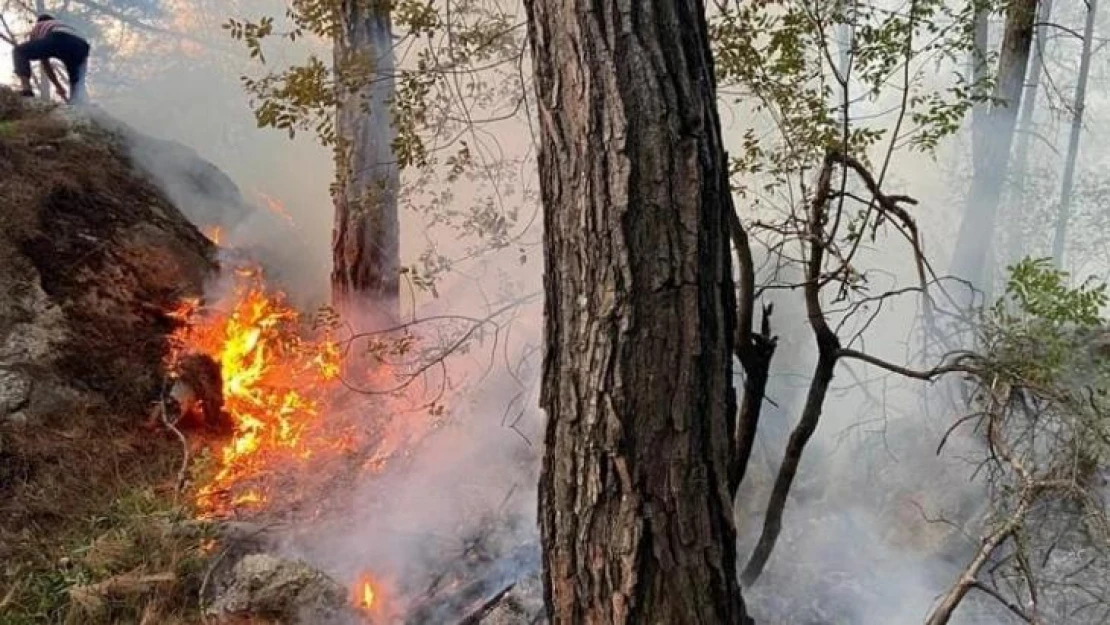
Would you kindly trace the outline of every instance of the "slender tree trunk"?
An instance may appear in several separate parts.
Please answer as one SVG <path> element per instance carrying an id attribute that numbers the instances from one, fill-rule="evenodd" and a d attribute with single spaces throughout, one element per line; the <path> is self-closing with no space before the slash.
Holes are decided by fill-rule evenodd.
<path id="1" fill-rule="evenodd" d="M 1040 80 L 1044 70 L 1044 52 L 1047 45 L 1047 24 L 1051 19 L 1053 0 L 1041 0 L 1035 33 L 1035 45 L 1032 55 L 1032 65 L 1029 83 L 1023 98 L 1021 117 L 1018 127 L 1020 133 L 1018 137 L 1014 157 L 1014 173 L 1010 193 L 1013 215 L 1006 220 L 1008 247 L 1007 262 L 1014 262 L 1026 254 L 1027 247 L 1022 229 L 1028 204 L 1025 182 L 1028 171 L 1028 160 L 1030 147 L 1033 139 L 1033 120 Z"/>
<path id="2" fill-rule="evenodd" d="M 985 88 L 985 83 L 989 76 L 988 51 L 990 32 L 989 18 L 991 13 L 991 2 L 987 0 L 975 0 L 979 3 L 973 17 L 973 47 L 968 53 L 969 75 L 977 95 L 986 95 L 990 92 Z M 990 102 L 979 102 L 972 107 L 971 118 L 972 152 L 973 171 L 982 171 L 988 154 L 989 131 L 987 119 L 990 112 Z M 991 276 L 993 255 L 992 250 L 987 251 L 987 266 L 983 272 Z"/>
<path id="3" fill-rule="evenodd" d="M 970 76 L 978 94 L 985 94 L 982 86 L 988 75 L 987 50 L 989 43 L 989 6 L 983 2 L 974 15 L 974 29 L 973 48 L 969 53 Z M 972 108 L 972 158 L 975 168 L 980 168 L 984 157 L 987 140 L 985 119 L 990 110 L 990 105 L 986 103 L 979 103 Z"/>
<path id="4" fill-rule="evenodd" d="M 1037 0 L 1013 0 L 1008 6 L 994 98 L 1002 102 L 993 106 L 984 120 L 984 157 L 976 166 L 967 207 L 961 224 L 950 270 L 955 274 L 968 280 L 977 287 L 982 287 L 986 281 L 984 273 L 989 246 L 981 243 L 993 238 L 996 226 L 997 211 L 1007 169 L 1030 53 Z"/>
<path id="5" fill-rule="evenodd" d="M 333 302 L 340 311 L 357 318 L 371 312 L 387 319 L 396 318 L 399 295 L 399 232 L 398 209 L 399 172 L 392 146 L 395 136 L 391 104 L 395 89 L 393 44 L 389 1 L 385 0 L 342 0 L 341 23 L 334 47 L 334 67 L 341 80 L 337 87 L 336 154 L 337 180 L 333 192 L 335 211 L 332 284 Z"/>
<path id="6" fill-rule="evenodd" d="M 1073 116 L 1061 192 L 1060 206 L 1056 221 L 1052 251 L 1057 267 L 1063 268 L 1064 261 L 1067 227 L 1070 211 L 1076 165 L 1079 148 L 1092 50 L 1093 36 L 1098 0 L 1087 0 L 1088 11 L 1085 26 L 1078 81 L 1076 89 Z"/>
<path id="7" fill-rule="evenodd" d="M 546 354 L 542 403 L 548 417 L 539 506 L 544 555 L 545 597 L 553 624 L 749 624 L 736 578 L 735 536 L 728 473 L 736 408 L 731 369 L 735 315 L 727 221 L 732 205 L 716 107 L 716 92 L 703 3 L 697 0 L 526 0 L 541 131 L 540 178 L 544 208 Z"/>

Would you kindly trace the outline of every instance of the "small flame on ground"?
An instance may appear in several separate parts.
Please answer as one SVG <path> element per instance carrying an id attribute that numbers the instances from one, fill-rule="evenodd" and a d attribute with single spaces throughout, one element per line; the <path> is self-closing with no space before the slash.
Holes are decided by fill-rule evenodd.
<path id="1" fill-rule="evenodd" d="M 374 601 L 374 593 L 372 585 L 369 583 L 363 583 L 361 595 L 361 606 L 365 608 L 372 608 Z"/>
<path id="2" fill-rule="evenodd" d="M 214 245 L 221 246 L 223 239 L 223 229 L 219 226 L 210 226 L 202 228 L 202 232 Z"/>
<path id="3" fill-rule="evenodd" d="M 357 608 L 364 611 L 369 611 L 373 609 L 375 605 L 376 597 L 375 586 L 374 582 L 368 573 L 363 573 L 358 578 L 353 588 L 353 601 Z"/>
<path id="4" fill-rule="evenodd" d="M 233 500 L 233 504 L 237 506 L 246 506 L 264 502 L 264 497 L 258 492 L 254 490 L 251 490 L 237 496 Z"/>

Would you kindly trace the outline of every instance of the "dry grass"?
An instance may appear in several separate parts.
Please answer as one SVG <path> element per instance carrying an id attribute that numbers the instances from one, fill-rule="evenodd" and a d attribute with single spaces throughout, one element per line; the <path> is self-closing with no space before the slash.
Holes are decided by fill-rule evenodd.
<path id="1" fill-rule="evenodd" d="M 189 622 L 197 607 L 197 593 L 205 568 L 204 535 L 189 521 L 191 508 L 177 501 L 174 486 L 181 451 L 177 441 L 165 435 L 136 429 L 134 420 L 88 414 L 57 418 L 54 422 L 31 425 L 0 425 L 0 591 L 0 625 L 43 623 L 156 623 Z"/>

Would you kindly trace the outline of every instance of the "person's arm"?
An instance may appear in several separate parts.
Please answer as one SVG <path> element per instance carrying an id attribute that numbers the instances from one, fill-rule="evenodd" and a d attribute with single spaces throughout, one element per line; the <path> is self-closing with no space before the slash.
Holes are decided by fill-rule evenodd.
<path id="1" fill-rule="evenodd" d="M 64 87 L 58 78 L 51 63 L 50 59 L 45 59 L 41 62 L 43 72 L 51 82 L 54 85 L 57 95 L 64 100 L 68 100 L 68 95 Z"/>

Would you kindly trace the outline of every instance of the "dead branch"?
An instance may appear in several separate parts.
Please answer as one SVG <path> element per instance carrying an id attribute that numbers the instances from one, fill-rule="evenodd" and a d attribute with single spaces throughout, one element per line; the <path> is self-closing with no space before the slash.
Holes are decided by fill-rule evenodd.
<path id="1" fill-rule="evenodd" d="M 734 498 L 743 480 L 750 459 L 765 397 L 771 362 L 777 345 L 777 338 L 770 335 L 770 316 L 773 310 L 772 305 L 765 305 L 760 332 L 756 334 L 748 333 L 747 344 L 737 346 L 737 354 L 745 371 L 744 390 L 734 438 L 734 451 L 729 474 L 730 492 Z"/>
<path id="2" fill-rule="evenodd" d="M 175 434 L 182 446 L 182 461 L 178 472 L 175 493 L 180 494 L 185 486 L 190 458 L 188 441 L 182 432 L 169 420 L 166 402 L 166 391 L 170 384 L 167 378 L 163 383 L 163 391 L 160 398 L 158 408 L 160 415 L 160 419 L 165 427 Z"/>
<path id="3" fill-rule="evenodd" d="M 834 161 L 831 155 L 826 157 L 818 179 L 816 194 L 809 208 L 807 224 L 809 248 L 804 294 L 808 320 L 815 336 L 818 348 L 818 359 L 800 419 L 790 436 L 774 485 L 765 516 L 761 535 L 741 575 L 742 585 L 750 585 L 758 579 L 770 557 L 782 529 L 782 520 L 788 496 L 799 467 L 804 450 L 817 427 L 838 358 L 840 347 L 839 339 L 829 326 L 820 303 L 820 280 L 825 246 L 824 231 L 831 188 L 831 180 Z"/>
<path id="4" fill-rule="evenodd" d="M 746 472 L 759 423 L 771 365 L 777 342 L 770 332 L 770 317 L 774 308 L 768 304 L 763 310 L 760 332 L 756 333 L 753 328 L 757 295 L 754 262 L 749 237 L 737 213 L 730 193 L 725 193 L 723 200 L 731 240 L 735 246 L 739 270 L 735 346 L 735 353 L 745 372 L 744 394 L 732 435 L 733 451 L 728 470 L 730 493 L 734 498 Z M 730 188 L 729 174 L 726 167 L 721 173 L 723 189 Z"/>
<path id="5" fill-rule="evenodd" d="M 973 373 L 977 369 L 962 363 L 969 359 L 974 358 L 974 354 L 970 352 L 958 352 L 954 354 L 955 362 L 946 365 L 942 365 L 926 370 L 916 370 L 890 363 L 874 356 L 853 349 L 843 348 L 838 351 L 838 357 L 859 360 L 888 371 L 910 378 L 927 381 L 931 381 L 944 374 L 958 372 Z"/>
<path id="6" fill-rule="evenodd" d="M 87 609 L 99 607 L 106 598 L 145 593 L 150 587 L 161 584 L 174 583 L 177 579 L 176 574 L 169 572 L 156 574 L 140 575 L 133 573 L 120 574 L 94 584 L 72 586 L 68 591 L 71 600 Z"/>
<path id="7" fill-rule="evenodd" d="M 513 582 L 485 602 L 460 621 L 458 625 L 478 625 L 492 610 L 496 608 L 515 586 L 517 582 Z"/>
<path id="8" fill-rule="evenodd" d="M 1020 526 L 1034 499 L 1034 489 L 1028 484 L 1023 490 L 1019 500 L 1019 505 L 1007 521 L 984 539 L 976 553 L 956 582 L 943 597 L 926 619 L 926 625 L 947 625 L 952 615 L 970 589 L 978 584 L 977 578 L 983 567 L 992 555 L 1014 532 Z"/>
<path id="9" fill-rule="evenodd" d="M 873 197 L 873 201 L 886 216 L 894 218 L 900 225 L 913 250 L 916 272 L 924 303 L 923 316 L 927 329 L 932 333 L 936 333 L 936 323 L 933 312 L 936 306 L 927 288 L 929 281 L 927 276 L 934 273 L 928 267 L 916 222 L 900 204 L 916 205 L 917 201 L 909 196 L 899 195 L 887 195 L 882 191 L 880 182 L 873 176 L 866 166 L 857 159 L 841 151 L 832 151 L 828 157 L 842 165 L 855 171 Z M 850 262 L 859 241 L 845 261 Z"/>
<path id="10" fill-rule="evenodd" d="M 985 431 L 989 452 L 984 464 L 1004 467 L 1016 482 L 1017 496 L 1016 502 L 1004 521 L 982 541 L 978 550 L 963 572 L 926 619 L 926 625 L 946 625 L 970 589 L 979 589 L 1004 605 L 1012 612 L 1027 622 L 1038 624 L 1039 589 L 1028 556 L 1021 531 L 1032 508 L 1047 494 L 1062 493 L 1079 502 L 1085 502 L 1088 496 L 1071 474 L 1051 468 L 1039 471 L 1027 465 L 1005 437 L 1004 422 L 1012 404 L 1022 400 L 1013 383 L 1002 379 L 996 372 L 990 376 L 990 383 L 983 382 L 987 396 L 986 410 L 961 419 L 957 424 L 976 418 L 985 420 Z M 986 563 L 1009 538 L 1015 541 L 1015 553 L 1007 560 L 1013 560 L 1028 592 L 1031 604 L 1029 609 L 1022 608 L 1002 595 L 995 587 L 982 582 L 979 578 Z"/>
<path id="11" fill-rule="evenodd" d="M 405 380 L 387 389 L 377 389 L 358 386 L 351 382 L 344 376 L 339 376 L 339 381 L 349 390 L 355 393 L 367 395 L 390 395 L 405 389 L 427 372 L 437 366 L 445 367 L 445 359 L 465 348 L 471 339 L 484 327 L 493 326 L 495 331 L 500 327 L 496 319 L 502 315 L 538 297 L 541 293 L 537 292 L 516 299 L 501 307 L 482 318 L 477 318 L 453 315 L 444 315 L 422 319 L 380 330 L 355 334 L 340 342 L 342 355 L 346 357 L 351 347 L 356 340 L 377 335 L 387 335 L 405 328 L 434 320 L 457 319 L 469 321 L 471 325 L 461 336 L 439 351 L 434 357 L 426 359 L 416 370 L 405 374 Z"/>

